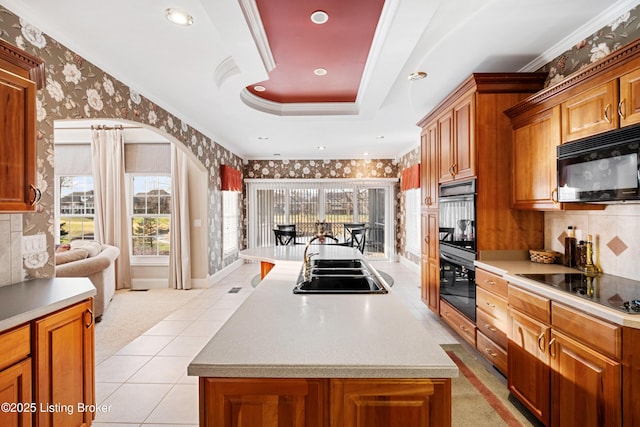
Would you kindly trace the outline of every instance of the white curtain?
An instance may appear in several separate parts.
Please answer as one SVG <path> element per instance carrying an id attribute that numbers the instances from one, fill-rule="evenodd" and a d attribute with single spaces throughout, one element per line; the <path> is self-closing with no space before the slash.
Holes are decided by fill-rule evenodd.
<path id="1" fill-rule="evenodd" d="M 188 183 L 188 157 L 178 149 L 175 144 L 171 144 L 171 177 L 172 181 L 170 249 L 169 274 L 169 287 L 177 289 L 191 289 L 190 238 Z"/>
<path id="2" fill-rule="evenodd" d="M 94 217 L 95 225 L 95 238 L 100 242 L 118 247 L 120 251 L 120 255 L 116 262 L 116 288 L 129 288 L 131 284 L 129 240 L 128 236 L 124 165 L 124 137 L 122 129 L 92 128 L 92 138 L 91 145 L 94 185 L 95 213 Z"/>

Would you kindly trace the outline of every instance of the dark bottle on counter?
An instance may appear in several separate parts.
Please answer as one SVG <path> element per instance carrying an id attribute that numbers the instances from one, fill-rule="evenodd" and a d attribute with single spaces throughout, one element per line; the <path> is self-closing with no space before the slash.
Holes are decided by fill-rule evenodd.
<path id="1" fill-rule="evenodd" d="M 581 240 L 576 247 L 575 255 L 576 268 L 582 270 L 586 264 L 586 242 Z"/>
<path id="2" fill-rule="evenodd" d="M 564 247 L 565 245 L 564 265 L 570 267 L 576 267 L 576 244 L 575 231 L 573 226 L 569 226 L 567 230 L 567 235 L 565 238 Z"/>

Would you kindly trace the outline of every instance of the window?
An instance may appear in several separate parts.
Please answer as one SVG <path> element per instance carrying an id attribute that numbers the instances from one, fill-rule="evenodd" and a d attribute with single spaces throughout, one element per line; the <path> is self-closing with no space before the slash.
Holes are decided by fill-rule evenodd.
<path id="1" fill-rule="evenodd" d="M 237 252 L 238 248 L 239 231 L 240 227 L 239 220 L 240 215 L 239 202 L 239 193 L 234 191 L 222 191 L 223 226 L 223 256 L 226 256 L 232 253 Z"/>
<path id="2" fill-rule="evenodd" d="M 404 226 L 406 239 L 405 244 L 405 249 L 406 251 L 415 255 L 420 255 L 421 251 L 421 245 L 420 238 L 421 234 L 420 213 L 420 200 L 421 198 L 420 189 L 412 189 L 404 191 L 405 203 L 405 222 Z"/>
<path id="3" fill-rule="evenodd" d="M 169 249 L 171 202 L 171 178 L 167 176 L 132 175 L 131 179 L 132 185 L 131 216 L 132 256 L 169 256 Z"/>
<path id="4" fill-rule="evenodd" d="M 94 185 L 92 176 L 57 176 L 57 193 L 58 197 L 57 202 L 58 209 L 57 210 L 58 221 L 55 222 L 57 226 L 57 241 L 60 243 L 68 243 L 72 240 L 77 239 L 94 239 Z"/>

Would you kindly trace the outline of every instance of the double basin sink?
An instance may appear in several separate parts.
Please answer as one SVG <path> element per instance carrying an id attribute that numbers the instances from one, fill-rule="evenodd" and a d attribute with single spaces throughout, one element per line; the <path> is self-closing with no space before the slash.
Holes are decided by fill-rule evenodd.
<path id="1" fill-rule="evenodd" d="M 372 271 L 365 261 L 358 259 L 312 259 L 309 266 L 309 274 L 305 278 L 305 267 L 303 266 L 293 291 L 297 294 L 341 294 L 345 293 L 354 294 L 383 294 L 389 292 L 386 288 Z"/>

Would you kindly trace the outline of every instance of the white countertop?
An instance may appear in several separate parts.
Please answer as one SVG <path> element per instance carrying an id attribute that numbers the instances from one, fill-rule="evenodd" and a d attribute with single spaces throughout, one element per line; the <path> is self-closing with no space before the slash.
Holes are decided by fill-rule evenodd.
<path id="1" fill-rule="evenodd" d="M 301 268 L 304 246 L 281 246 L 269 248 L 257 248 L 241 252 L 242 258 L 273 262 L 275 266 L 188 367 L 188 375 L 205 377 L 336 378 L 449 378 L 458 376 L 458 368 L 392 290 L 387 294 L 307 295 L 293 294 L 294 285 Z M 308 252 L 319 252 L 321 258 L 361 258 L 360 252 L 352 248 L 328 245 L 313 245 Z"/>
<path id="2" fill-rule="evenodd" d="M 574 273 L 578 272 L 578 270 L 557 264 L 543 264 L 522 260 L 484 260 L 475 262 L 476 266 L 501 276 L 506 280 L 525 289 L 558 302 L 566 304 L 600 318 L 621 325 L 633 328 L 640 329 L 640 315 L 629 314 L 610 308 L 571 294 L 517 275 L 518 274 L 525 274 Z"/>
<path id="3" fill-rule="evenodd" d="M 48 279 L 35 279 L 15 284 L 0 287 L 0 332 L 28 322 L 96 295 L 96 289 L 88 278 L 50 278 Z"/>

